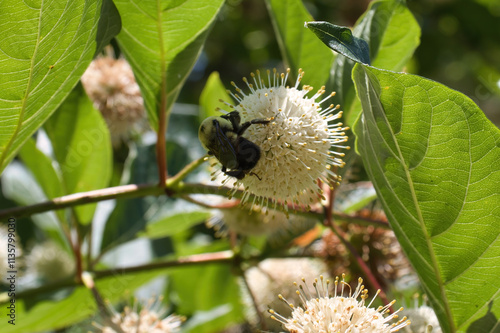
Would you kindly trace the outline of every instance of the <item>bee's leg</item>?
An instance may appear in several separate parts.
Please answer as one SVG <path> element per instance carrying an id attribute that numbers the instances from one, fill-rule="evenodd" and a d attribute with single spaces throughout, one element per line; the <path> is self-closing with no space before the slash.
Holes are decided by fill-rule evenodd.
<path id="1" fill-rule="evenodd" d="M 241 125 L 236 133 L 240 136 L 253 124 L 266 124 L 270 122 L 270 120 L 260 119 L 255 119 L 244 123 Z"/>
<path id="2" fill-rule="evenodd" d="M 259 177 L 256 173 L 252 172 L 251 172 L 248 174 L 256 176 L 260 181 L 262 180 L 261 177 Z"/>

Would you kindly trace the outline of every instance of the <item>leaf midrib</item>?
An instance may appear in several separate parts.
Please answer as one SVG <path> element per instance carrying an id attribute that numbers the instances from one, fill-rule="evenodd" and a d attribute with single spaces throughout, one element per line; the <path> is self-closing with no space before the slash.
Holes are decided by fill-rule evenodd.
<path id="1" fill-rule="evenodd" d="M 419 204 L 416 196 L 413 182 L 408 169 L 405 163 L 401 163 L 402 165 L 410 188 L 411 198 L 417 213 L 417 220 L 420 224 L 425 237 L 425 239 L 429 252 L 429 256 L 432 262 L 432 268 L 434 269 L 435 275 L 442 299 L 450 327 L 452 332 L 456 331 L 455 324 L 452 316 L 450 307 L 446 293 L 444 288 L 444 284 L 441 277 L 435 253 L 432 244 L 431 239 L 427 231 Z M 400 161 L 405 161 L 393 132 L 389 122 L 383 113 L 392 138 L 395 140 L 396 144 L 395 144 Z M 368 83 L 373 91 L 377 91 L 372 84 L 368 76 Z M 366 67 L 362 64 L 364 71 Z"/>

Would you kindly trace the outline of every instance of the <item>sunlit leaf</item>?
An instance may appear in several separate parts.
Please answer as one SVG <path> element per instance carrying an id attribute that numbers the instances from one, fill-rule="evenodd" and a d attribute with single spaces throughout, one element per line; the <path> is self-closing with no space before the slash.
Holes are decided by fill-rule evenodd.
<path id="1" fill-rule="evenodd" d="M 131 65 L 143 96 L 150 122 L 153 128 L 157 128 L 158 118 L 158 110 L 163 107 L 166 112 L 170 110 L 177 97 L 184 82 L 195 63 L 212 24 L 224 0 L 192 0 L 178 1 L 164 0 L 152 2 L 144 1 L 114 0 L 122 19 L 122 30 L 117 38 L 122 51 Z"/>
<path id="2" fill-rule="evenodd" d="M 95 54 L 98 45 L 102 44 L 101 38 L 110 38 L 110 32 L 97 36 L 102 1 L 79 0 L 69 1 L 41 1 L 18 1 L 0 2 L 0 30 L 3 34 L 0 43 L 0 110 L 0 171 L 8 164 L 25 141 L 47 120 L 76 84 Z"/>
<path id="3" fill-rule="evenodd" d="M 462 94 L 433 81 L 417 76 L 392 72 L 356 65 L 353 76 L 364 111 L 355 126 L 358 150 L 397 238 L 417 272 L 423 287 L 435 310 L 444 332 L 464 332 L 473 327 L 473 332 L 494 332 L 498 324 L 490 318 L 500 318 L 500 266 L 496 264 L 500 255 L 500 132 L 471 100 Z"/>
<path id="4" fill-rule="evenodd" d="M 218 108 L 224 108 L 224 104 L 223 104 L 218 100 L 222 100 L 231 104 L 232 100 L 228 94 L 225 87 L 221 81 L 218 72 L 214 72 L 210 74 L 210 75 L 201 94 L 200 99 L 200 105 L 201 109 L 200 116 L 200 121 L 202 121 L 206 118 L 210 116 L 219 116 L 223 114 L 215 110 Z"/>

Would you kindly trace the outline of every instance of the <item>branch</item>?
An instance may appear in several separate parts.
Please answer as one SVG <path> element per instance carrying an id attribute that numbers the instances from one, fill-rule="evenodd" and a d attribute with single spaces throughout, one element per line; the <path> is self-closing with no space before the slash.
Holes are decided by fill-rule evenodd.
<path id="1" fill-rule="evenodd" d="M 233 262 L 234 257 L 232 251 L 222 251 L 210 253 L 192 255 L 175 260 L 151 263 L 143 265 L 119 268 L 89 272 L 94 276 L 93 280 L 97 281 L 112 276 L 129 274 L 146 271 L 159 270 L 174 267 L 195 265 L 211 263 L 219 263 L 228 264 Z M 78 282 L 73 278 L 67 278 L 69 279 L 62 280 L 36 288 L 23 291 L 16 293 L 16 300 L 30 297 L 31 298 L 37 295 L 52 292 L 63 288 L 72 287 L 83 285 L 83 282 Z M 0 294 L 0 303 L 8 302 L 10 298 L 8 296 L 6 292 Z"/>
<path id="2" fill-rule="evenodd" d="M 14 216 L 17 217 L 27 216 L 48 211 L 86 204 L 113 199 L 138 197 L 152 195 L 159 195 L 163 194 L 163 188 L 159 188 L 157 184 L 146 184 L 138 185 L 132 184 L 130 185 L 126 185 L 73 194 L 57 198 L 44 202 L 28 206 L 24 206 L 16 207 L 0 211 L 0 219 Z"/>

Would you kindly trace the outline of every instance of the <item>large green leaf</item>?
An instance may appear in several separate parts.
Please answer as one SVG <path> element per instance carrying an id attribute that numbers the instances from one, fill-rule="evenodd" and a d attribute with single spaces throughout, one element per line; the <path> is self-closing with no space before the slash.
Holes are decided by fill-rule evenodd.
<path id="1" fill-rule="evenodd" d="M 95 109 L 83 90 L 82 86 L 78 85 L 48 121 L 44 126 L 51 141 L 56 159 L 59 164 L 66 194 L 89 191 L 106 187 L 111 179 L 112 157 L 110 135 L 106 124 L 99 111 Z M 80 223 L 87 224 L 91 222 L 96 204 L 75 207 Z"/>
<path id="2" fill-rule="evenodd" d="M 97 35 L 102 0 L 47 1 L 35 0 L 33 1 L 0 1 L 0 30 L 2 34 L 0 42 L 0 170 L 3 170 L 22 145 L 45 121 L 71 91 L 92 59 L 102 38 L 109 38 L 109 32 Z"/>
<path id="3" fill-rule="evenodd" d="M 500 252 L 500 132 L 471 100 L 462 94 L 433 81 L 413 75 L 397 73 L 356 65 L 352 76 L 364 111 L 354 128 L 357 138 L 357 148 L 398 239 L 416 270 L 438 316 L 444 332 L 499 332 L 496 318 L 500 318 L 500 267 L 498 263 Z"/>
<path id="4" fill-rule="evenodd" d="M 281 53 L 287 64 L 291 69 L 291 79 L 297 78 L 298 69 L 302 68 L 306 74 L 305 82 L 317 89 L 325 84 L 329 75 L 329 70 L 332 64 L 334 58 L 334 54 L 323 46 L 320 40 L 304 28 L 304 22 L 312 20 L 312 17 L 304 6 L 301 0 L 265 0 L 270 14 L 276 35 L 281 51 Z"/>
<path id="5" fill-rule="evenodd" d="M 163 104 L 166 112 L 170 110 L 183 84 L 195 62 L 206 38 L 210 27 L 223 3 L 223 0 L 176 0 L 142 1 L 116 0 L 115 2 L 122 19 L 122 31 L 117 37 L 121 49 L 132 66 L 136 78 L 141 90 L 152 127 L 157 129 L 158 119 L 158 111 Z"/>

